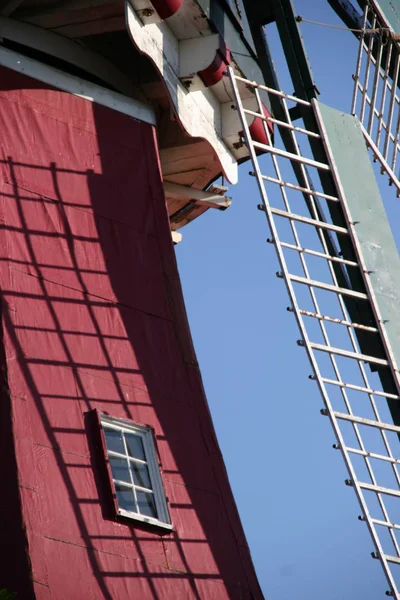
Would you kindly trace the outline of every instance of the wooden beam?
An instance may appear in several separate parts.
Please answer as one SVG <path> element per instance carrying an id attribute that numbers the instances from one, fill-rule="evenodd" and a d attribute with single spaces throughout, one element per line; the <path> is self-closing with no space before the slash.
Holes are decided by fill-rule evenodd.
<path id="1" fill-rule="evenodd" d="M 119 31 L 123 31 L 125 28 L 125 19 L 123 15 L 81 23 L 74 23 L 62 26 L 51 28 L 52 31 L 71 39 L 82 38 L 87 36 Z"/>
<path id="2" fill-rule="evenodd" d="M 232 201 L 231 199 L 223 195 L 227 188 L 222 186 L 213 186 L 211 191 L 205 191 L 190 187 L 170 182 L 164 181 L 164 190 L 166 194 L 178 196 L 186 198 L 202 205 L 223 210 L 229 207 Z"/>
<path id="3" fill-rule="evenodd" d="M 6 17 L 10 16 L 13 13 L 17 10 L 24 1 L 25 0 L 3 0 L 0 4 L 0 15 Z"/>
<path id="4" fill-rule="evenodd" d="M 58 14 L 69 11 L 81 11 L 87 8 L 92 8 L 92 7 L 110 3 L 110 0 L 65 0 L 51 5 L 47 4 L 37 4 L 34 8 L 30 7 L 24 8 L 19 11 L 18 17 L 24 20 L 37 16 L 44 16 Z M 17 2 L 20 4 L 26 0 L 5 0 L 5 3 L 10 4 L 13 2 Z"/>
<path id="5" fill-rule="evenodd" d="M 176 231 L 171 231 L 172 240 L 174 245 L 175 245 L 181 242 L 182 240 L 182 234 Z"/>
<path id="6" fill-rule="evenodd" d="M 45 29 L 50 29 L 54 30 L 66 26 L 83 26 L 102 21 L 111 20 L 117 17 L 124 19 L 124 6 L 122 0 L 110 0 L 100 1 L 96 0 L 93 4 L 87 3 L 83 6 L 76 4 L 74 0 L 71 5 L 60 3 L 50 8 L 42 6 L 42 8 L 37 7 L 33 10 L 32 8 L 19 10 L 15 15 L 18 20 L 24 21 L 41 27 Z"/>
<path id="7" fill-rule="evenodd" d="M 118 92 L 130 97 L 137 95 L 137 89 L 128 77 L 119 71 L 113 64 L 99 54 L 79 44 L 54 33 L 15 19 L 0 17 L 0 38 L 13 41 L 35 49 L 76 66 L 106 82 Z"/>

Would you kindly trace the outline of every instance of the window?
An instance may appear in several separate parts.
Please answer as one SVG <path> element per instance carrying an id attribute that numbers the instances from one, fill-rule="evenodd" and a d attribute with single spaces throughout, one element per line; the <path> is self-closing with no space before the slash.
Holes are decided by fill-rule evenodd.
<path id="1" fill-rule="evenodd" d="M 166 528 L 172 530 L 165 494 L 163 488 L 151 428 L 101 415 L 101 420 L 117 503 L 117 511 L 119 515 Z"/>

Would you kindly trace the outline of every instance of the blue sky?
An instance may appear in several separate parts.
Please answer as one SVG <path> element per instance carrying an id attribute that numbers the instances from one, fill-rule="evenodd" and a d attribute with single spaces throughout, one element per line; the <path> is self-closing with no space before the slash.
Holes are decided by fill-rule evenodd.
<path id="1" fill-rule="evenodd" d="M 189 319 L 213 419 L 261 586 L 267 600 L 313 600 L 319 598 L 326 600 L 375 600 L 383 596 L 387 587 L 379 562 L 369 558 L 373 547 L 365 525 L 357 520 L 359 510 L 354 491 L 343 484 L 347 475 L 340 454 L 331 448 L 335 440 L 328 420 L 319 414 L 322 403 L 315 383 L 309 380 L 310 368 L 304 351 L 295 344 L 299 336 L 293 316 L 285 310 L 289 302 L 283 282 L 275 276 L 278 266 L 273 247 L 265 242 L 269 232 L 264 215 L 256 209 L 259 199 L 254 179 L 248 176 L 250 164 L 240 167 L 239 183 L 229 190 L 234 202 L 226 212 L 211 211 L 182 230 L 183 240 L 176 250 Z M 322 102 L 347 112 L 351 109 L 352 75 L 355 69 L 357 42 L 352 33 L 303 23 L 301 28 Z M 302 17 L 343 26 L 326 0 L 295 0 L 295 8 Z M 399 201 L 380 177 L 390 220 L 399 222 Z M 283 90 L 293 92 L 279 53 L 274 57 Z M 274 48 L 278 48 L 276 33 L 268 28 L 268 34 Z"/>

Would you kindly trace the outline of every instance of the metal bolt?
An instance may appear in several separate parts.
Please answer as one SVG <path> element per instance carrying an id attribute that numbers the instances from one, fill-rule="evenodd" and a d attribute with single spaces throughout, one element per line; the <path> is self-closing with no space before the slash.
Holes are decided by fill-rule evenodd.
<path id="1" fill-rule="evenodd" d="M 325 408 L 324 408 L 320 410 L 320 414 L 323 416 L 328 416 L 328 410 Z"/>
<path id="2" fill-rule="evenodd" d="M 332 445 L 333 449 L 340 450 L 340 445 L 335 443 L 335 444 Z"/>
<path id="3" fill-rule="evenodd" d="M 257 209 L 261 211 L 265 211 L 265 208 L 263 204 L 258 204 L 257 207 Z"/>
<path id="4" fill-rule="evenodd" d="M 297 340 L 297 345 L 301 347 L 304 347 L 305 345 L 305 344 L 304 340 Z"/>
<path id="5" fill-rule="evenodd" d="M 371 557 L 374 559 L 379 559 L 379 557 L 378 553 L 374 551 L 375 552 L 371 552 Z"/>
<path id="6" fill-rule="evenodd" d="M 352 487 L 353 485 L 353 481 L 351 479 L 347 479 L 344 481 L 345 485 Z"/>
<path id="7" fill-rule="evenodd" d="M 283 278 L 283 273 L 281 271 L 277 271 L 276 274 L 277 277 L 279 278 Z"/>
<path id="8" fill-rule="evenodd" d="M 358 516 L 358 520 L 365 522 L 366 520 L 366 518 L 364 516 L 360 515 Z"/>
<path id="9" fill-rule="evenodd" d="M 271 238 L 267 238 L 267 239 L 266 241 L 271 244 L 274 244 L 275 243 L 273 239 Z"/>

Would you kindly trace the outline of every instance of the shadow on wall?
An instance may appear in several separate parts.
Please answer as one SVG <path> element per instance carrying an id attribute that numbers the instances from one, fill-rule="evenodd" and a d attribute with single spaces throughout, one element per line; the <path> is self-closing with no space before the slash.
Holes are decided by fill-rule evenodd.
<path id="1" fill-rule="evenodd" d="M 2 241 L 1 281 L 4 347 L 1 424 L 2 430 L 0 476 L 10 483 L 0 502 L 0 548 L 5 559 L 3 585 L 18 592 L 18 598 L 95 599 L 242 599 L 263 598 L 259 590 L 211 422 L 188 329 L 168 223 L 151 127 L 77 97 L 41 88 L 37 81 L 17 95 L 22 76 L 6 72 L 12 82 L 0 88 L 0 121 L 4 134 L 0 142 L 5 159 L 0 162 Z M 165 534 L 114 519 L 110 492 L 91 414 L 92 409 L 154 426 L 164 485 L 175 531 Z M 21 512 L 26 524 L 26 533 L 21 526 Z M 33 584 L 26 574 L 33 569 Z"/>

